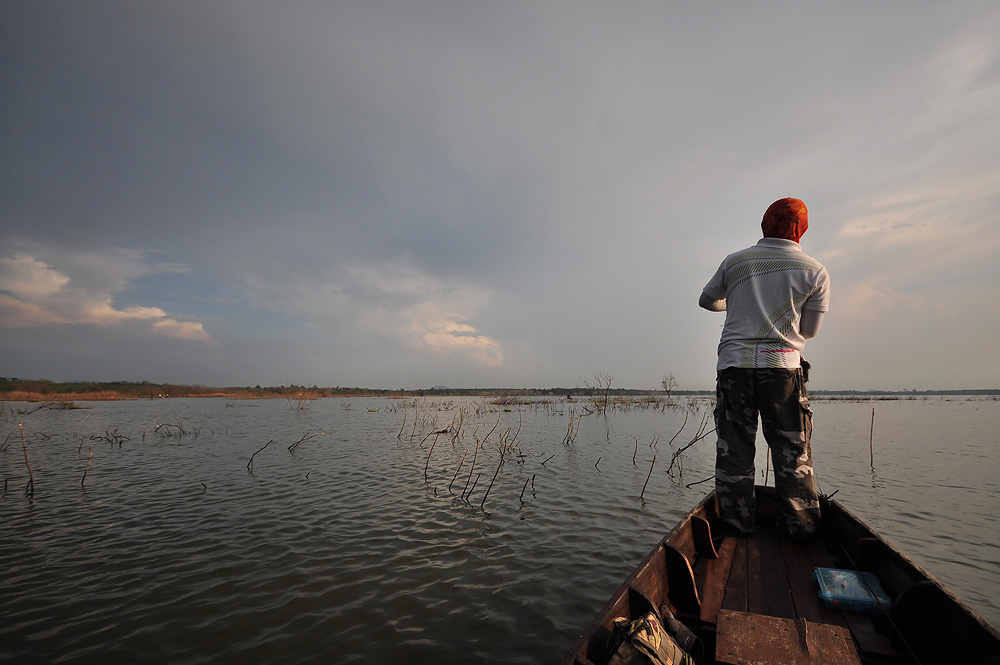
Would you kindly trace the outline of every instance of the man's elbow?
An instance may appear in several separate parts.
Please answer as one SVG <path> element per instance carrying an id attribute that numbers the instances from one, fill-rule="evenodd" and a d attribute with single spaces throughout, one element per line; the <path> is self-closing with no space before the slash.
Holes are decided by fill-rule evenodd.
<path id="1" fill-rule="evenodd" d="M 704 292 L 703 291 L 699 299 L 699 306 L 709 311 L 713 311 L 717 312 L 726 310 L 726 299 L 716 300 Z"/>

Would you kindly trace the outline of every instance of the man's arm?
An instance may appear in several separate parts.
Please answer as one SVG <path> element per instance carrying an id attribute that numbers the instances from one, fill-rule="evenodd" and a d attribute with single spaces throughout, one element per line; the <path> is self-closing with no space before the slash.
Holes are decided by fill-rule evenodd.
<path id="1" fill-rule="evenodd" d="M 799 326 L 800 334 L 807 339 L 815 336 L 819 332 L 824 314 L 824 312 L 809 309 L 805 309 L 802 313 Z"/>
<path id="2" fill-rule="evenodd" d="M 716 300 L 703 291 L 699 300 L 699 306 L 710 311 L 726 311 L 726 299 Z"/>

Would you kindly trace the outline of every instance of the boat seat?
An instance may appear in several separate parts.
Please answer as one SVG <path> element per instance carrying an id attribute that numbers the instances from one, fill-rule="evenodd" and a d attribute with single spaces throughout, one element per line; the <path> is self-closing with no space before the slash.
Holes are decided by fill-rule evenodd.
<path id="1" fill-rule="evenodd" d="M 691 523 L 696 553 L 700 557 L 706 559 L 718 559 L 719 556 L 714 544 L 712 534 L 710 523 L 705 519 L 694 515 L 691 519 Z"/>
<path id="2" fill-rule="evenodd" d="M 692 567 L 687 557 L 678 549 L 670 545 L 665 545 L 664 550 L 668 583 L 668 596 L 671 603 L 680 613 L 696 617 L 700 616 L 700 608 L 701 604 Z"/>

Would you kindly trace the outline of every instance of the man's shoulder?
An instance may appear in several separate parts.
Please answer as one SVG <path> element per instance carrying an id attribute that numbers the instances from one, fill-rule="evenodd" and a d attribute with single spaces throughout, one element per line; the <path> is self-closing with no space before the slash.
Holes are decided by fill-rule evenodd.
<path id="1" fill-rule="evenodd" d="M 767 252 L 766 248 L 763 248 L 757 245 L 751 245 L 751 246 L 740 249 L 729 254 L 725 257 L 727 262 L 732 259 L 739 259 L 747 256 L 762 255 Z"/>
<path id="2" fill-rule="evenodd" d="M 729 254 L 724 261 L 724 265 L 727 272 L 735 271 L 740 273 L 747 272 L 751 274 L 764 274 L 790 271 L 810 273 L 820 276 L 827 273 L 825 266 L 818 260 L 797 248 L 793 249 L 763 245 L 754 245 Z"/>

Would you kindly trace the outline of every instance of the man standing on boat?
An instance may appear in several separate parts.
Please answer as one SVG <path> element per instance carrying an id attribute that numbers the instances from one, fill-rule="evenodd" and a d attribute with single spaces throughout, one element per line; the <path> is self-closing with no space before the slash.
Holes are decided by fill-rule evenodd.
<path id="1" fill-rule="evenodd" d="M 699 306 L 710 311 L 726 311 L 726 318 L 718 351 L 717 402 L 714 413 L 717 430 L 716 490 L 720 517 L 728 527 L 743 534 L 754 530 L 755 441 L 759 414 L 775 471 L 775 486 L 779 498 L 778 533 L 791 541 L 806 541 L 820 526 L 820 509 L 813 471 L 810 444 L 812 419 L 801 356 L 806 340 L 816 335 L 829 305 L 829 276 L 824 266 L 803 252 L 798 242 L 809 226 L 806 204 L 791 197 L 774 202 L 765 212 L 762 223 L 763 237 L 756 245 L 728 255 L 701 294 Z"/>

